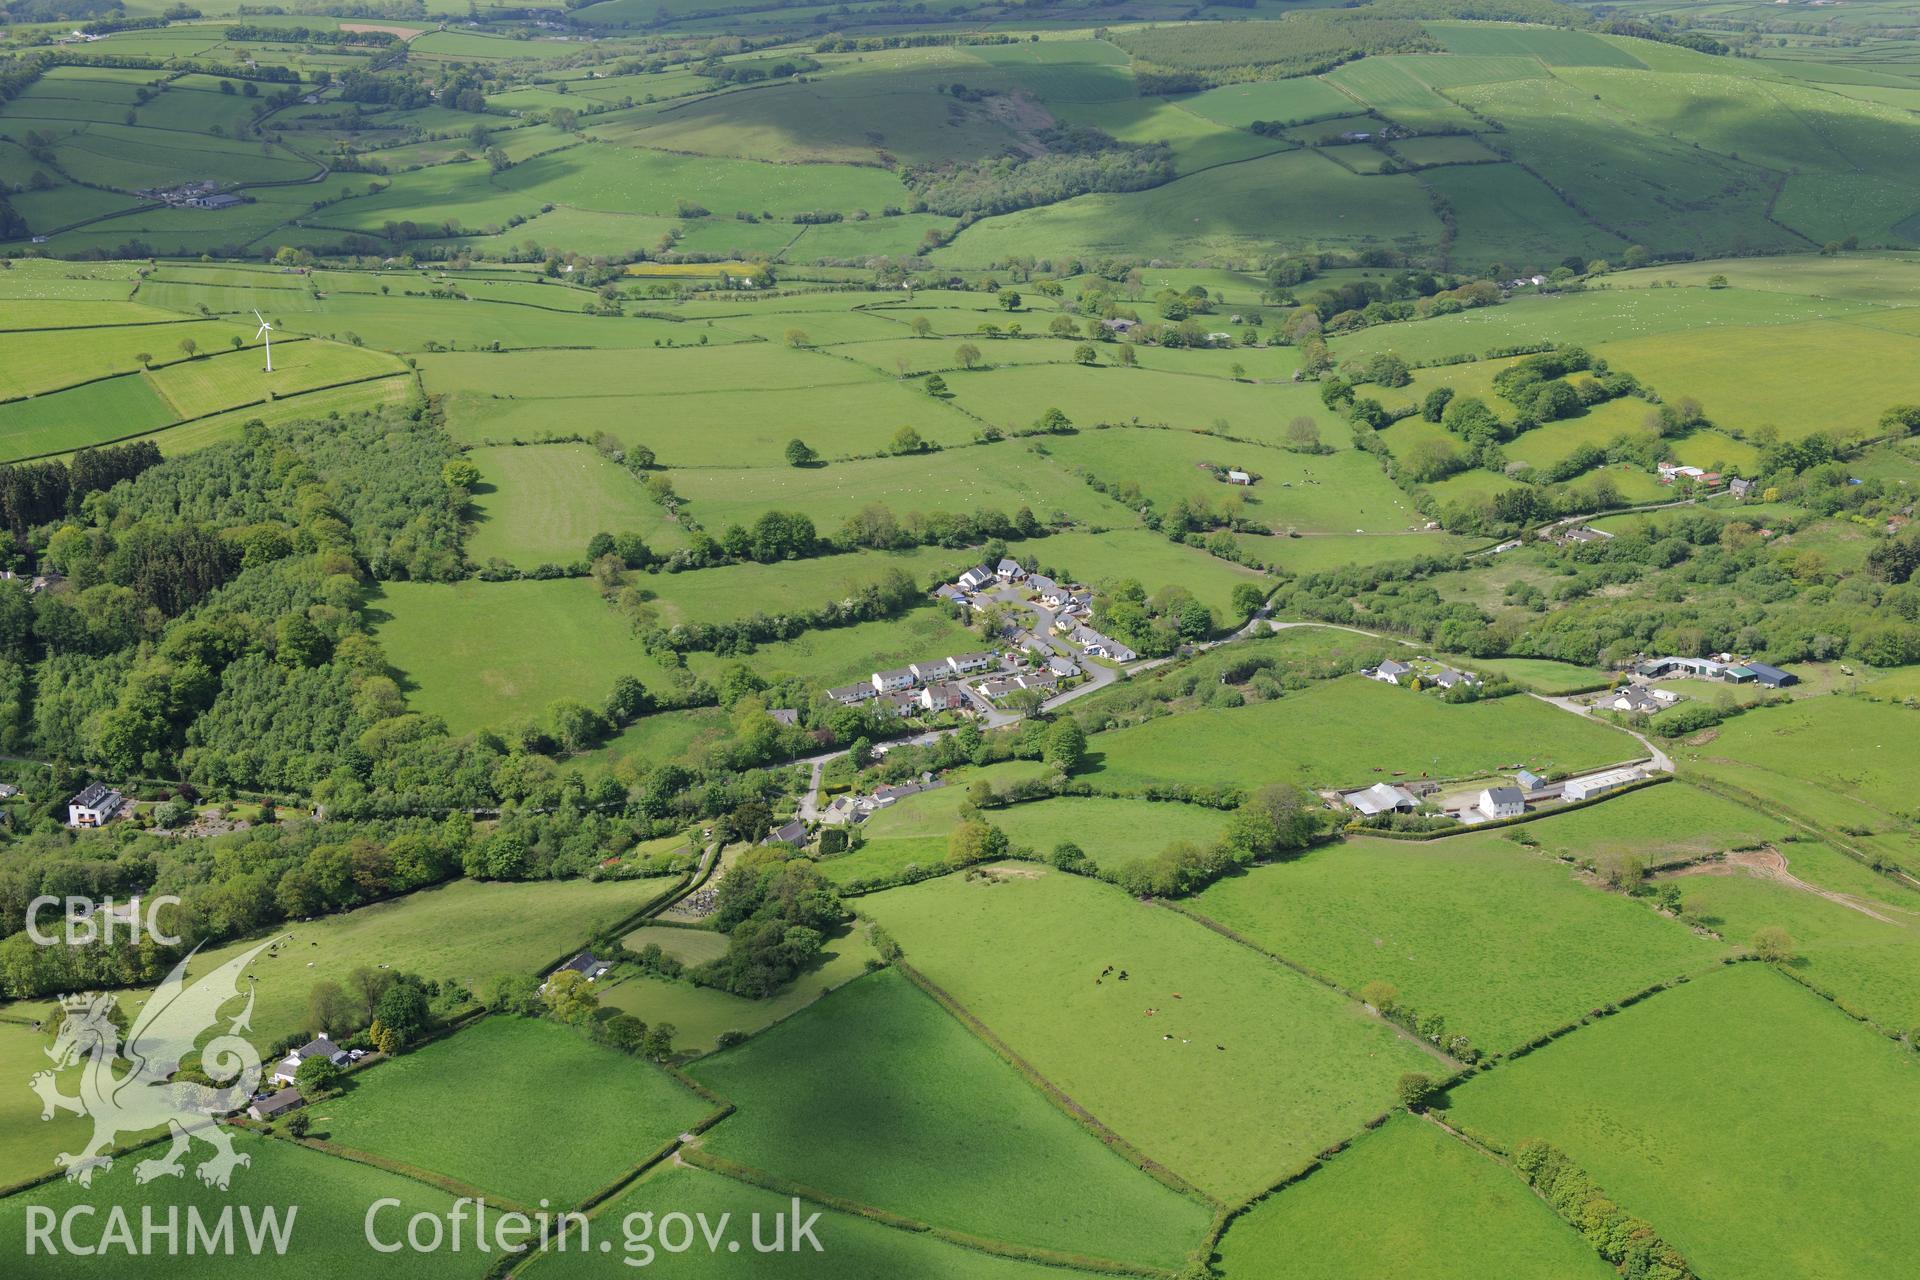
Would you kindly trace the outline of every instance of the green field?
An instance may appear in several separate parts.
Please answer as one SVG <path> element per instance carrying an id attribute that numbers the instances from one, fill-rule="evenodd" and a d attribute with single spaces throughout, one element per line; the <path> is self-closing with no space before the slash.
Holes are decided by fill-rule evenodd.
<path id="1" fill-rule="evenodd" d="M 1639 757 L 1639 745 L 1618 732 L 1524 695 L 1456 706 L 1353 675 L 1272 701 L 1234 709 L 1205 709 L 1091 737 L 1091 774 L 1104 785 L 1126 787 L 1165 782 L 1254 788 L 1275 781 L 1358 788 L 1398 776 L 1468 777 L 1517 766 L 1563 773 Z"/>
<path id="2" fill-rule="evenodd" d="M 60 1179 L 0 1201 L 0 1246 L 12 1257 L 25 1257 L 28 1206 L 44 1206 L 62 1215 L 75 1206 L 86 1206 L 99 1216 L 76 1218 L 76 1243 L 84 1244 L 105 1229 L 107 1204 L 125 1210 L 138 1242 L 143 1209 L 151 1209 L 156 1224 L 166 1224 L 169 1208 L 180 1211 L 179 1245 L 170 1251 L 163 1236 L 132 1265 L 126 1248 L 108 1245 L 100 1257 L 42 1248 L 28 1265 L 36 1278 L 93 1277 L 114 1266 L 137 1266 L 140 1276 L 163 1280 L 291 1275 L 316 1269 L 352 1269 L 378 1257 L 381 1273 L 405 1280 L 431 1280 L 472 1276 L 472 1255 L 446 1251 L 375 1254 L 365 1242 L 365 1220 L 373 1203 L 387 1198 L 374 1223 L 382 1243 L 404 1239 L 408 1219 L 421 1212 L 444 1218 L 455 1197 L 406 1177 L 241 1131 L 233 1134 L 234 1149 L 251 1162 L 234 1172 L 229 1192 L 203 1185 L 191 1171 L 211 1150 L 197 1143 L 188 1155 L 186 1176 L 136 1183 L 132 1164 L 165 1151 L 162 1145 L 121 1162 L 86 1189 Z M 292 1224 L 285 1253 L 276 1259 L 270 1243 L 263 1243 L 264 1259 L 247 1252 L 239 1205 L 258 1215 L 270 1208 Z M 187 1251 L 187 1206 L 196 1206 L 210 1227 L 224 1208 L 235 1207 L 233 1252 Z"/>
<path id="3" fill-rule="evenodd" d="M 895 971 L 885 971 L 855 982 L 746 1045 L 700 1062 L 697 1078 L 739 1108 L 704 1141 L 717 1155 L 898 1214 L 977 1235 L 1077 1254 L 1165 1266 L 1176 1266 L 1206 1229 L 1207 1208 L 1161 1185 L 1110 1153 L 957 1021 Z M 991 1145 L 977 1141 L 986 1130 L 997 1134 Z"/>
<path id="4" fill-rule="evenodd" d="M 1284 1274 L 1310 1275 L 1328 1280 L 1368 1280 L 1401 1273 L 1408 1259 L 1418 1258 L 1418 1274 L 1427 1280 L 1477 1280 L 1491 1273 L 1520 1280 L 1566 1280 L 1615 1274 L 1512 1173 L 1433 1126 L 1403 1115 L 1365 1136 L 1307 1179 L 1263 1200 L 1234 1221 L 1218 1246 L 1220 1273 L 1229 1280 Z"/>
<path id="5" fill-rule="evenodd" d="M 674 1213 L 704 1215 L 710 1227 L 729 1220 L 732 1242 L 749 1249 L 751 1216 L 758 1214 L 763 1225 L 763 1242 L 771 1243 L 774 1219 L 793 1216 L 791 1198 L 688 1165 L 663 1164 L 609 1202 L 596 1219 L 595 1249 L 546 1252 L 524 1272 L 535 1280 L 598 1280 L 645 1265 L 689 1277 L 738 1277 L 743 1263 L 722 1244 L 712 1252 L 698 1236 L 687 1252 L 667 1252 L 661 1248 L 655 1223 Z M 862 1217 L 802 1201 L 799 1218 L 803 1223 L 819 1212 L 812 1234 L 820 1249 L 799 1242 L 794 1250 L 753 1255 L 752 1272 L 791 1280 L 894 1280 L 907 1275 L 919 1280 L 1055 1280 L 1072 1273 L 1050 1265 L 1005 1258 L 949 1243 L 930 1234 L 896 1229 Z M 597 1252 L 597 1240 L 606 1240 L 622 1262 L 632 1259 L 631 1269 Z"/>
<path id="6" fill-rule="evenodd" d="M 1358 839 L 1218 883 L 1194 900 L 1193 909 L 1247 937 L 1262 948 L 1326 975 L 1352 991 L 1378 979 L 1393 983 L 1405 1003 L 1423 1013 L 1441 1013 L 1451 1034 L 1467 1034 L 1482 1051 L 1505 1051 L 1622 996 L 1712 963 L 1724 950 L 1655 914 L 1644 905 L 1581 883 L 1567 866 L 1491 835 L 1466 835 L 1424 844 Z M 1529 826 L 1549 840 L 1552 818 Z M 1620 800 L 1587 811 L 1604 813 Z"/>
<path id="7" fill-rule="evenodd" d="M 380 618 L 376 634 L 395 667 L 403 673 L 411 707 L 442 718 L 455 733 L 500 726 L 514 719 L 540 719 L 554 700 L 569 697 L 595 706 L 604 701 L 616 675 L 630 673 L 652 688 L 666 684 L 666 674 L 644 650 L 627 622 L 600 599 L 591 580 L 580 578 L 489 583 L 472 580 L 451 584 L 396 582 L 384 584 L 373 605 Z"/>
<path id="8" fill-rule="evenodd" d="M 1878 1212 L 1879 1188 L 1914 1177 L 1916 1150 L 1906 1138 L 1920 1083 L 1903 1052 L 1851 1023 L 1821 1000 L 1758 965 L 1742 965 L 1659 996 L 1453 1091 L 1448 1119 L 1506 1146 L 1534 1136 L 1561 1146 L 1624 1209 L 1647 1219 L 1703 1273 L 1769 1278 L 1872 1274 L 1913 1251 L 1919 1226 L 1906 1216 Z"/>
<path id="9" fill-rule="evenodd" d="M 1027 846 L 1043 857 L 1061 842 L 1076 842 L 1096 865 L 1107 871 L 1154 856 L 1170 845 L 1182 841 L 1204 846 L 1217 842 L 1228 824 L 1225 812 L 1198 806 L 1092 797 L 1063 796 L 1034 803 L 1022 804 L 988 812 L 987 819 L 1006 833 L 1015 846 Z"/>
<path id="10" fill-rule="evenodd" d="M 772 996 L 755 1000 L 681 980 L 669 980 L 642 975 L 602 979 L 598 993 L 603 1008 L 636 1015 L 652 1025 L 666 1023 L 676 1027 L 675 1050 L 699 1054 L 713 1051 L 717 1036 L 728 1031 L 752 1034 L 806 1008 L 824 994 L 861 975 L 874 952 L 858 929 L 827 941 L 822 960 Z"/>
<path id="11" fill-rule="evenodd" d="M 864 898 L 861 907 L 899 940 L 909 963 L 953 997 L 1063 1092 L 1146 1154 L 1218 1198 L 1245 1195 L 1262 1188 L 1390 1104 L 1390 1082 L 1429 1059 L 1339 996 L 1192 922 L 1086 879 L 1014 864 L 981 880 L 949 877 Z"/>
<path id="12" fill-rule="evenodd" d="M 1704 745 L 1682 748 L 1679 757 L 1711 778 L 1724 780 L 1790 812 L 1829 826 L 1875 832 L 1906 829 L 1910 821 L 1902 815 L 1914 782 L 1913 761 L 1920 758 L 1920 722 L 1901 706 L 1836 696 L 1759 709 L 1725 722 Z"/>
<path id="13" fill-rule="evenodd" d="M 1216 512 L 1235 499 L 1242 505 L 1242 519 L 1275 531 L 1336 532 L 1402 530 L 1415 520 L 1413 508 L 1370 457 L 1352 449 L 1319 456 L 1213 438 L 1205 434 L 1175 431 L 1113 429 L 1083 433 L 1045 443 L 1049 455 L 1112 486 L 1132 484 L 1162 512 L 1177 502 Z M 1226 485 L 1201 464 L 1247 470 L 1259 479 L 1245 489 Z M 1330 421 L 1322 427 L 1324 439 L 1339 429 Z"/>
<path id="14" fill-rule="evenodd" d="M 1186 587 L 1198 601 L 1212 609 L 1223 627 L 1235 626 L 1243 619 L 1232 612 L 1231 596 L 1235 586 L 1251 582 L 1264 592 L 1272 588 L 1271 580 L 1251 569 L 1218 558 L 1196 548 L 1178 545 L 1145 530 L 1125 529 L 1101 533 L 1067 533 L 1048 538 L 1033 548 L 1044 569 L 1102 591 L 1127 580 L 1137 581 L 1150 595 L 1170 586 Z"/>
<path id="15" fill-rule="evenodd" d="M 330 1142 L 452 1178 L 531 1207 L 547 1201 L 568 1208 L 616 1180 L 658 1148 L 711 1113 L 714 1108 L 656 1067 L 591 1041 L 581 1032 L 541 1019 L 495 1016 L 356 1076 L 346 1094 L 313 1107 L 313 1126 Z M 494 1107 L 537 1109 L 541 1142 L 504 1144 L 484 1126 L 445 1123 L 439 1114 L 442 1098 L 485 1095 Z"/>
<path id="16" fill-rule="evenodd" d="M 480 563 L 496 558 L 527 571 L 542 563 L 570 564 L 585 560 L 588 543 L 596 533 L 638 532 L 658 555 L 668 553 L 684 543 L 684 535 L 647 496 L 638 478 L 583 444 L 472 449 L 467 457 L 480 468 L 482 484 L 475 494 L 465 545 L 469 557 Z"/>

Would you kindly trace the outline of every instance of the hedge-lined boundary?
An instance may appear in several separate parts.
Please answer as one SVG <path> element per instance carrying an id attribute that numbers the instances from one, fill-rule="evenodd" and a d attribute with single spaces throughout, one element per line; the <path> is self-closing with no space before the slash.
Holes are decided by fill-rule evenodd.
<path id="1" fill-rule="evenodd" d="M 1913 1038 L 1911 1033 L 1887 1027 L 1834 993 L 1829 992 L 1784 964 L 1769 964 L 1774 971 L 1832 1005 L 1843 1014 L 1893 1042 L 1920 1050 L 1920 1039 Z"/>
<path id="2" fill-rule="evenodd" d="M 894 962 L 895 967 L 910 981 L 938 1003 L 1055 1104 L 1117 1155 L 1169 1188 L 1216 1209 L 1220 1202 L 1143 1153 L 1097 1118 L 1011 1048 L 965 1006 L 902 959 Z"/>
<path id="3" fill-rule="evenodd" d="M 1347 1000 L 1364 1005 L 1359 996 L 1334 979 L 1287 957 L 1271 951 L 1227 926 L 1172 900 L 1155 897 L 1154 904 L 1167 908 L 1278 965 L 1331 990 Z M 1385 1013 L 1377 1011 L 1382 1021 L 1426 1052 L 1448 1065 L 1456 1078 L 1471 1069 L 1439 1047 Z"/>
<path id="4" fill-rule="evenodd" d="M 1171 1280 L 1172 1272 L 1139 1264 L 1070 1253 L 975 1236 L 934 1225 L 836 1195 L 752 1166 L 740 1164 L 691 1145 L 680 1150 L 680 1160 L 697 1168 L 781 1195 L 799 1198 L 894 1229 L 932 1237 L 949 1244 L 998 1257 L 1109 1275 L 1143 1277 L 1153 1280 Z"/>
<path id="5" fill-rule="evenodd" d="M 1596 805 L 1647 787 L 1675 781 L 1674 775 L 1662 772 L 1623 785 L 1584 800 L 1560 803 L 1549 809 L 1537 810 L 1514 817 L 1490 820 L 1424 832 L 1412 832 L 1368 827 L 1358 823 L 1349 823 L 1342 829 L 1348 834 L 1395 840 L 1423 842 L 1531 823 Z M 1626 765 L 1608 767 L 1631 767 L 1645 762 L 1638 759 Z"/>
<path id="6" fill-rule="evenodd" d="M 1217 1216 L 1202 1244 L 1204 1256 L 1210 1260 L 1216 1256 L 1219 1242 L 1233 1222 L 1270 1198 L 1301 1182 L 1322 1168 L 1330 1161 L 1346 1151 L 1367 1134 L 1381 1128 L 1395 1113 L 1388 1111 L 1379 1114 L 1364 1122 L 1360 1131 L 1340 1140 L 1311 1157 L 1304 1163 L 1269 1186 L 1222 1210 Z"/>
<path id="7" fill-rule="evenodd" d="M 1717 778 L 1698 777 L 1690 780 L 1702 789 L 1740 804 L 1748 805 L 1773 818 L 1811 833 L 1824 843 L 1864 866 L 1910 889 L 1920 889 L 1920 878 L 1897 864 L 1881 864 L 1831 832 L 1825 827 L 1749 790 Z"/>
<path id="8" fill-rule="evenodd" d="M 458 1198 L 469 1198 L 499 1209 L 533 1215 L 537 1212 L 530 1207 L 445 1175 L 387 1157 L 340 1145 L 324 1139 L 288 1137 L 284 1139 L 296 1145 L 395 1174 L 448 1193 Z"/>

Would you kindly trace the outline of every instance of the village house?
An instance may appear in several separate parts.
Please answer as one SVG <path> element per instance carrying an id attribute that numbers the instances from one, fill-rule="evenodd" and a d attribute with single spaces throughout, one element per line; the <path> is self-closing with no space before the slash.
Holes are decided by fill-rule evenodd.
<path id="1" fill-rule="evenodd" d="M 611 970 L 611 964 L 597 958 L 590 949 L 581 952 L 555 970 L 548 977 L 563 971 L 572 971 L 578 973 L 588 981 L 594 981 Z"/>
<path id="2" fill-rule="evenodd" d="M 1080 674 L 1080 667 L 1073 659 L 1056 655 L 1047 658 L 1047 666 L 1050 672 L 1061 678 L 1072 678 Z"/>
<path id="3" fill-rule="evenodd" d="M 1015 678 L 1009 677 L 986 681 L 980 687 L 981 694 L 992 701 L 998 701 L 1025 687 Z"/>
<path id="4" fill-rule="evenodd" d="M 953 670 L 946 658 L 932 660 L 923 660 L 910 663 L 908 669 L 917 681 L 923 684 L 946 677 Z"/>
<path id="5" fill-rule="evenodd" d="M 1679 701 L 1679 696 L 1671 691 L 1637 684 L 1623 688 L 1602 704 L 1608 709 L 1635 714 L 1653 714 Z"/>
<path id="6" fill-rule="evenodd" d="M 777 828 L 768 836 L 761 841 L 762 845 L 780 843 L 792 846 L 804 846 L 808 841 L 811 830 L 805 821 L 797 818 Z"/>
<path id="7" fill-rule="evenodd" d="M 316 1058 L 322 1058 L 331 1062 L 336 1066 L 343 1067 L 350 1061 L 348 1053 L 342 1049 L 323 1031 L 307 1043 L 291 1051 L 277 1065 L 271 1079 L 274 1084 L 293 1085 L 297 1070 L 303 1062 Z"/>
<path id="8" fill-rule="evenodd" d="M 799 711 L 792 708 L 777 708 L 769 711 L 769 715 L 775 722 L 787 727 L 797 727 L 799 723 Z"/>
<path id="9" fill-rule="evenodd" d="M 1520 816 L 1525 812 L 1524 795 L 1518 787 L 1494 787 L 1481 790 L 1476 807 L 1486 819 L 1500 819 Z"/>
<path id="10" fill-rule="evenodd" d="M 1581 526 L 1569 530 L 1563 537 L 1564 542 L 1570 544 L 1586 544 L 1611 540 L 1614 535 L 1605 531 L 1586 526 Z"/>
<path id="11" fill-rule="evenodd" d="M 947 670 L 955 674 L 965 674 L 988 669 L 997 664 L 998 655 L 990 651 L 977 651 L 953 655 L 944 660 Z"/>
<path id="12" fill-rule="evenodd" d="M 1477 686 L 1482 682 L 1478 677 L 1470 673 L 1459 671 L 1440 664 L 1430 678 L 1433 683 L 1444 689 L 1451 689 L 1458 686 Z"/>
<path id="13" fill-rule="evenodd" d="M 968 594 L 952 584 L 942 584 L 933 594 L 937 600 L 964 605 L 969 604 L 970 600 Z"/>
<path id="14" fill-rule="evenodd" d="M 982 564 L 967 570 L 958 577 L 955 584 L 964 591 L 972 592 L 980 590 L 996 582 L 996 575 Z"/>
<path id="15" fill-rule="evenodd" d="M 874 691 L 880 694 L 912 688 L 917 680 L 916 672 L 910 667 L 875 672 L 870 678 Z"/>
<path id="16" fill-rule="evenodd" d="M 829 698 L 843 705 L 853 705 L 875 696 L 878 692 L 870 681 L 850 685 L 831 688 L 826 692 Z"/>
<path id="17" fill-rule="evenodd" d="M 1070 591 L 1049 579 L 1044 581 L 1044 585 L 1040 585 L 1040 580 L 1035 578 L 1035 587 L 1041 604 L 1049 608 L 1057 608 L 1066 602 L 1070 595 Z"/>
<path id="18" fill-rule="evenodd" d="M 125 804 L 124 797 L 117 791 L 109 789 L 104 782 L 94 781 L 71 799 L 68 806 L 69 814 L 67 825 L 74 828 L 97 828 L 110 821 L 120 813 Z"/>
<path id="19" fill-rule="evenodd" d="M 1016 561 L 1010 558 L 1001 558 L 995 569 L 995 575 L 1002 582 L 1018 582 L 1027 576 L 1025 569 Z"/>
<path id="20" fill-rule="evenodd" d="M 1346 794 L 1342 798 L 1346 804 L 1364 816 L 1374 816 L 1395 812 L 1414 812 L 1418 807 L 1418 803 L 1412 795 L 1402 788 L 1384 783 L 1377 783 L 1364 790 Z"/>
<path id="21" fill-rule="evenodd" d="M 922 710 L 936 713 L 951 710 L 967 710 L 971 705 L 963 686 L 950 683 L 940 683 L 927 686 L 919 691 L 919 704 Z"/>
<path id="22" fill-rule="evenodd" d="M 1729 481 L 1728 490 L 1735 498 L 1744 499 L 1748 497 L 1752 487 L 1752 480 L 1736 477 Z"/>
<path id="23" fill-rule="evenodd" d="M 897 718 L 906 718 L 917 714 L 920 708 L 919 697 L 915 691 L 909 688 L 887 692 L 881 695 L 880 702 Z"/>
<path id="24" fill-rule="evenodd" d="M 1374 668 L 1363 673 L 1372 679 L 1390 684 L 1399 685 L 1402 678 L 1412 674 L 1412 669 L 1409 665 L 1393 659 L 1385 659 Z"/>

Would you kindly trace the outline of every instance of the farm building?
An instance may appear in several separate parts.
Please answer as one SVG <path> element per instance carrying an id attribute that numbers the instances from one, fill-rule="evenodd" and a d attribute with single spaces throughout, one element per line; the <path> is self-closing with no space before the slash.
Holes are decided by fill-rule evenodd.
<path id="1" fill-rule="evenodd" d="M 1252 484 L 1252 478 L 1250 474 L 1242 470 L 1230 469 L 1225 472 L 1225 479 L 1227 483 L 1242 486 L 1248 486 Z"/>
<path id="2" fill-rule="evenodd" d="M 1365 816 L 1373 816 L 1394 812 L 1413 812 L 1419 805 L 1412 795 L 1404 789 L 1384 783 L 1377 783 L 1364 790 L 1347 794 L 1342 797 L 1349 806 Z"/>
<path id="3" fill-rule="evenodd" d="M 103 782 L 94 781 L 70 800 L 68 826 L 76 828 L 93 828 L 101 826 L 115 817 L 125 805 L 124 797 L 118 792 L 109 788 Z"/>
<path id="4" fill-rule="evenodd" d="M 1598 796 L 1640 780 L 1644 776 L 1639 768 L 1622 768 L 1567 780 L 1562 793 L 1568 802 L 1577 802 Z"/>
<path id="5" fill-rule="evenodd" d="M 1798 676 L 1767 664 L 1750 661 L 1743 665 L 1750 671 L 1757 682 L 1768 687 L 1777 688 L 1798 683 Z"/>
<path id="6" fill-rule="evenodd" d="M 1496 787 L 1481 790 L 1476 807 L 1487 819 L 1497 819 L 1521 816 L 1525 812 L 1524 793 L 1517 787 Z"/>
<path id="7" fill-rule="evenodd" d="M 247 1108 L 247 1115 L 258 1121 L 268 1121 L 304 1105 L 304 1099 L 297 1088 L 286 1087 L 253 1102 Z"/>
<path id="8" fill-rule="evenodd" d="M 1528 770 L 1523 769 L 1518 771 L 1515 776 L 1516 785 L 1524 792 L 1535 792 L 1545 785 L 1545 779 L 1539 775 Z"/>

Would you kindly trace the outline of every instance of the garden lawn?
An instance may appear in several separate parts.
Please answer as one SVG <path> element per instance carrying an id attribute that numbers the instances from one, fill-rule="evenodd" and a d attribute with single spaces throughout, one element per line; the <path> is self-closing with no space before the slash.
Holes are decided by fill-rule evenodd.
<path id="1" fill-rule="evenodd" d="M 1920 1083 L 1909 1054 L 1850 1021 L 1822 1000 L 1758 964 L 1747 963 L 1659 995 L 1451 1091 L 1448 1119 L 1505 1147 L 1534 1136 L 1560 1146 L 1624 1209 L 1651 1222 L 1702 1275 L 1772 1280 L 1892 1274 L 1920 1248 L 1920 1220 L 1903 1210 L 1906 1190 L 1920 1178 L 1920 1145 L 1911 1141 Z"/>
<path id="2" fill-rule="evenodd" d="M 571 697 L 595 707 L 603 703 L 617 675 L 632 674 L 652 689 L 668 684 L 666 673 L 642 648 L 630 625 L 601 600 L 591 580 L 579 578 L 490 583 L 472 580 L 452 584 L 387 582 L 373 604 L 377 636 L 394 666 L 404 673 L 411 707 L 443 718 L 455 734 L 543 715 L 554 700 Z"/>
<path id="3" fill-rule="evenodd" d="M 1523 694 L 1458 705 L 1356 676 L 1321 683 L 1304 692 L 1241 708 L 1204 709 L 1094 736 L 1089 743 L 1090 775 L 1103 786 L 1137 787 L 1159 782 L 1254 788 L 1274 781 L 1357 788 L 1397 776 L 1468 777 L 1516 766 L 1562 773 L 1642 757 L 1638 743 L 1620 732 Z"/>
<path id="4" fill-rule="evenodd" d="M 0 1246 L 9 1258 L 26 1258 L 27 1207 L 41 1205 L 60 1215 L 80 1206 L 96 1215 L 74 1217 L 77 1241 L 88 1241 L 107 1229 L 108 1208 L 125 1211 L 138 1243 L 144 1209 L 163 1230 L 170 1210 L 180 1211 L 180 1243 L 171 1252 L 163 1235 L 133 1263 L 128 1252 L 103 1240 L 105 1258 L 42 1247 L 19 1273 L 40 1280 L 90 1280 L 118 1267 L 145 1280 L 255 1280 L 321 1273 L 351 1274 L 365 1270 L 374 1254 L 366 1242 L 365 1224 L 371 1205 L 386 1199 L 373 1224 L 382 1243 L 404 1239 L 407 1221 L 418 1213 L 444 1220 L 455 1199 L 446 1192 L 402 1176 L 236 1129 L 233 1148 L 251 1162 L 234 1172 L 227 1192 L 202 1184 L 192 1171 L 212 1150 L 196 1141 L 186 1158 L 186 1175 L 136 1183 L 133 1165 L 165 1151 L 164 1144 L 121 1159 L 87 1189 L 60 1179 L 0 1201 Z M 473 1276 L 472 1253 L 401 1251 L 380 1257 L 379 1274 L 401 1280 L 438 1280 Z M 234 1249 L 228 1253 L 187 1250 L 187 1208 L 191 1206 L 211 1225 L 228 1209 L 234 1210 Z M 247 1251 L 244 1213 L 251 1212 L 256 1221 L 271 1209 L 291 1225 L 285 1254 L 275 1257 L 271 1243 L 263 1244 L 263 1258 Z"/>
<path id="5" fill-rule="evenodd" d="M 1198 1200 L 1182 1196 L 1116 1157 L 933 1000 L 891 969 L 845 986 L 791 1020 L 697 1066 L 698 1079 L 739 1108 L 703 1144 L 716 1154 L 864 1204 L 973 1235 L 1072 1253 L 1168 1267 L 1176 1266 L 1205 1232 L 1210 1211 Z"/>
<path id="6" fill-rule="evenodd" d="M 1503 1052 L 1647 985 L 1707 966 L 1725 951 L 1638 902 L 1579 882 L 1570 868 L 1489 833 L 1419 843 L 1357 838 L 1218 882 L 1190 903 L 1194 911 L 1234 930 L 1264 950 L 1306 966 L 1354 992 L 1375 979 L 1392 983 L 1406 1007 L 1445 1017 L 1449 1034 L 1466 1034 L 1483 1051 Z"/>
<path id="7" fill-rule="evenodd" d="M 351 1090 L 311 1108 L 313 1127 L 333 1143 L 435 1172 L 531 1206 L 550 1200 L 556 1208 L 575 1206 L 713 1112 L 712 1106 L 655 1066 L 588 1039 L 584 1032 L 543 1019 L 495 1016 L 354 1076 Z M 503 1141 L 500 1129 L 482 1123 L 449 1123 L 440 1110 L 446 1099 L 487 1097 L 490 1111 L 510 1127 L 537 1129 L 539 1141 Z"/>
<path id="8" fill-rule="evenodd" d="M 1392 1083 L 1406 1070 L 1432 1066 L 1430 1059 L 1341 996 L 1171 911 L 1140 902 L 1103 883 L 1020 864 L 1004 864 L 977 878 L 947 877 L 866 897 L 861 907 L 899 942 L 909 963 L 960 1003 L 1059 1089 L 1146 1154 L 1215 1197 L 1230 1199 L 1260 1190 L 1392 1104 Z"/>
<path id="9" fill-rule="evenodd" d="M 1229 1280 L 1259 1280 L 1278 1275 L 1314 1276 L 1317 1280 L 1368 1280 L 1416 1274 L 1423 1280 L 1480 1280 L 1493 1274 L 1510 1280 L 1603 1280 L 1616 1274 L 1532 1192 L 1518 1175 L 1433 1126 L 1402 1113 L 1303 1180 L 1265 1199 L 1233 1221 L 1217 1249 L 1219 1272 Z M 1417 1272 L 1405 1269 L 1417 1258 Z"/>

